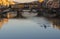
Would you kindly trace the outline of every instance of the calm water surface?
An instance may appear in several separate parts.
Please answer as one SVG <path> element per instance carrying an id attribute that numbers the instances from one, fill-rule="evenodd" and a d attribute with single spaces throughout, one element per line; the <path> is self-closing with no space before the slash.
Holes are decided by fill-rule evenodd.
<path id="1" fill-rule="evenodd" d="M 60 21 L 54 20 L 56 21 L 52 20 L 49 20 L 43 17 L 29 17 L 31 18 L 23 19 L 8 19 L 6 18 L 0 19 L 0 39 L 60 39 L 60 25 L 59 27 L 60 22 L 59 24 Z"/>

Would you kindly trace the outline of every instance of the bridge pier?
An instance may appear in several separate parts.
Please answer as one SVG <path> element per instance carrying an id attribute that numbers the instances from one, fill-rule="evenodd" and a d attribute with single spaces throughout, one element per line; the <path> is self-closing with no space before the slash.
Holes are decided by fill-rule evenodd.
<path id="1" fill-rule="evenodd" d="M 6 18 L 10 18 L 10 13 L 7 13 L 6 16 Z"/>
<path id="2" fill-rule="evenodd" d="M 3 15 L 0 15 L 0 19 L 2 16 Z"/>
<path id="3" fill-rule="evenodd" d="M 22 13 L 23 12 L 17 11 L 17 16 L 16 17 L 20 18 L 18 17 L 22 18 L 26 18 L 22 15 Z"/>
<path id="4" fill-rule="evenodd" d="M 42 12 L 40 11 L 36 11 L 38 12 L 37 16 L 40 17 L 38 16 L 42 16 Z"/>
<path id="5" fill-rule="evenodd" d="M 0 14 L 0 18 L 4 18 L 4 15 L 2 14 Z"/>

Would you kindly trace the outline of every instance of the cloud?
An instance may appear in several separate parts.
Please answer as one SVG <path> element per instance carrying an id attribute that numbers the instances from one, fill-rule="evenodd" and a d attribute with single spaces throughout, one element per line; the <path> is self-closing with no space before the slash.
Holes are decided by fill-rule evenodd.
<path id="1" fill-rule="evenodd" d="M 36 0 L 14 0 L 15 2 L 22 3 L 26 3 L 24 2 L 28 3 L 27 2 L 38 1 Z"/>

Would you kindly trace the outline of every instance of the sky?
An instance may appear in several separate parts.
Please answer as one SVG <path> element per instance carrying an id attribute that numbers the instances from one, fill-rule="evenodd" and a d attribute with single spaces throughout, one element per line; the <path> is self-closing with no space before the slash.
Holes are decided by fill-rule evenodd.
<path id="1" fill-rule="evenodd" d="M 26 3 L 24 2 L 28 3 L 27 2 L 38 1 L 36 0 L 13 0 L 13 1 L 21 3 Z"/>

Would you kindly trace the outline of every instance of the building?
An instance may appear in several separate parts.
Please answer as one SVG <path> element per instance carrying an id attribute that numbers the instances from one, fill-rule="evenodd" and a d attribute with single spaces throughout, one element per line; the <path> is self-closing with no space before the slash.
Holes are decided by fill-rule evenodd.
<path id="1" fill-rule="evenodd" d="M 12 4 L 15 4 L 15 2 L 7 0 L 0 0 L 0 5 L 8 6 Z"/>

